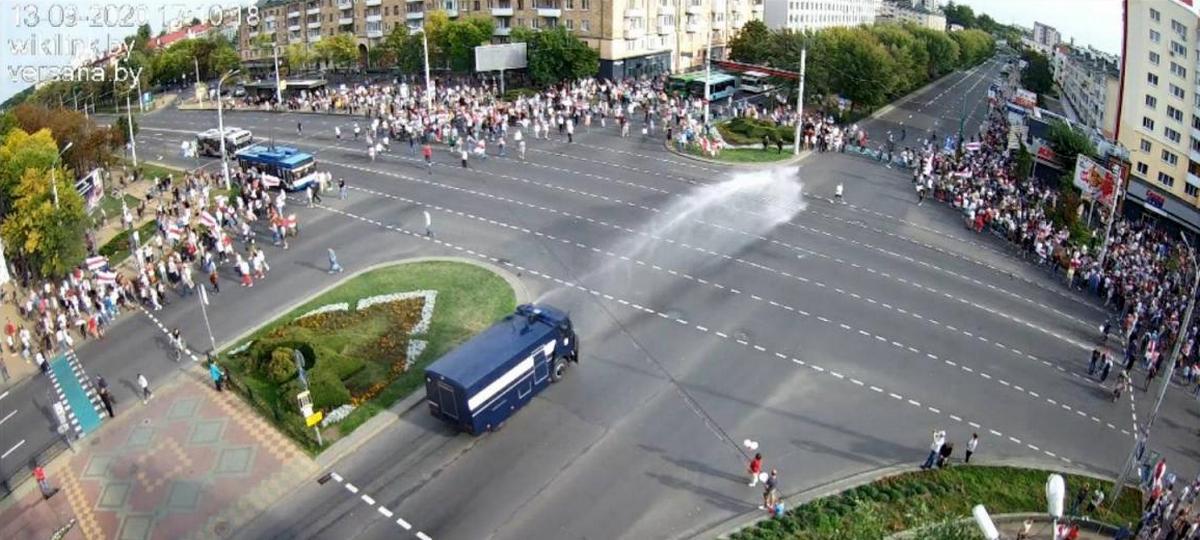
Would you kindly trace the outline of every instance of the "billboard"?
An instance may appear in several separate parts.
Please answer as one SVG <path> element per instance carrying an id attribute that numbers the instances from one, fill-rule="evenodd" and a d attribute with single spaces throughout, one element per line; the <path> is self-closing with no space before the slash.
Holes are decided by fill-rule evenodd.
<path id="1" fill-rule="evenodd" d="M 1037 94 L 1028 90 L 1021 88 L 1016 91 L 1013 101 L 1016 105 L 1027 108 L 1033 108 L 1037 106 Z"/>
<path id="2" fill-rule="evenodd" d="M 523 42 L 515 43 L 491 45 L 484 45 L 475 47 L 475 71 L 479 72 L 523 69 L 527 67 L 527 44 Z"/>
<path id="3" fill-rule="evenodd" d="M 1078 154 L 1073 179 L 1073 184 L 1080 189 L 1085 200 L 1094 200 L 1106 206 L 1112 203 L 1117 184 L 1117 174 L 1111 170 L 1097 163 L 1083 154 Z"/>

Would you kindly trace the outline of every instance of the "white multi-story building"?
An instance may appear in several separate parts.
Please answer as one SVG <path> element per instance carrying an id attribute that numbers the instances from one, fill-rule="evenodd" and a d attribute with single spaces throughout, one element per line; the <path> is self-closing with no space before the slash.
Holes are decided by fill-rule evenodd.
<path id="1" fill-rule="evenodd" d="M 902 2 L 898 0 L 884 0 L 879 3 L 876 18 L 876 22 L 909 22 L 919 26 L 941 31 L 945 31 L 947 26 L 946 16 L 940 11 L 935 11 L 915 6 L 920 2 Z"/>
<path id="2" fill-rule="evenodd" d="M 1130 202 L 1140 203 L 1149 210 L 1145 215 L 1170 218 L 1195 230 L 1200 228 L 1200 138 L 1200 42 L 1200 14 L 1190 0 L 1127 0 L 1124 4 L 1126 8 L 1117 115 L 1116 138 L 1130 153 L 1131 167 L 1128 193 Z"/>
<path id="3" fill-rule="evenodd" d="M 768 27 L 802 31 L 842 26 L 856 26 L 862 24 L 872 24 L 875 20 L 879 0 L 766 0 L 764 22 Z"/>
<path id="4" fill-rule="evenodd" d="M 1047 50 L 1051 50 L 1061 42 L 1061 34 L 1053 27 L 1036 21 L 1033 28 L 1033 41 Z"/>
<path id="5" fill-rule="evenodd" d="M 1119 65 L 1116 57 L 1091 48 L 1081 49 L 1061 43 L 1054 51 L 1054 55 L 1051 59 L 1055 83 L 1060 88 L 1063 97 L 1079 122 L 1091 128 L 1100 130 L 1106 139 L 1112 139 L 1116 131 L 1116 113 L 1119 89 Z"/>

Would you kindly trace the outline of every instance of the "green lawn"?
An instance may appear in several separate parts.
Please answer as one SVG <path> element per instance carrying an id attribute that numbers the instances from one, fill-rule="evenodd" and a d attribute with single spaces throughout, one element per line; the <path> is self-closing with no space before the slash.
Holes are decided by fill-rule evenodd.
<path id="1" fill-rule="evenodd" d="M 1006 467 L 964 466 L 902 474 L 810 502 L 788 511 L 782 518 L 768 518 L 730 535 L 731 540 L 798 539 L 815 540 L 838 540 L 850 538 L 882 538 L 895 532 L 932 526 L 920 536 L 925 539 L 975 538 L 973 524 L 962 527 L 945 522 L 970 517 L 974 504 L 984 504 L 991 515 L 1014 513 L 1040 513 L 1045 511 L 1045 485 L 1049 471 Z M 1091 518 L 1116 525 L 1138 521 L 1141 494 L 1127 488 L 1113 511 L 1108 510 L 1108 502 Z M 1108 494 L 1112 483 L 1071 475 L 1063 475 L 1066 482 L 1068 511 L 1078 489 L 1087 484 L 1094 491 L 1101 483 Z"/>
<path id="2" fill-rule="evenodd" d="M 766 163 L 782 161 L 794 158 L 790 147 L 785 146 L 781 154 L 775 148 L 765 151 L 759 149 L 727 148 L 723 150 L 714 158 L 702 153 L 698 146 L 693 145 L 686 148 L 689 154 L 707 158 L 716 161 L 731 163 Z"/>
<path id="3" fill-rule="evenodd" d="M 178 182 L 183 176 L 185 171 L 172 167 L 164 166 L 147 162 L 141 162 L 138 167 L 142 172 L 142 177 L 146 179 L 153 179 L 157 177 L 165 177 L 171 174 Z"/>
<path id="4" fill-rule="evenodd" d="M 99 253 L 109 258 L 109 264 L 115 267 L 131 255 L 129 243 L 130 231 L 122 231 L 100 247 Z M 157 226 L 156 221 L 152 219 L 138 227 L 140 241 L 145 244 L 157 230 Z"/>
<path id="5" fill-rule="evenodd" d="M 384 386 L 374 397 L 362 403 L 345 419 L 322 432 L 327 443 L 348 434 L 372 416 L 415 391 L 422 391 L 424 367 L 443 354 L 514 310 L 515 293 L 503 278 L 483 268 L 465 263 L 435 261 L 388 266 L 357 276 L 269 323 L 227 350 L 235 350 L 248 342 L 306 335 L 295 331 L 295 318 L 323 305 L 345 302 L 353 308 L 358 299 L 381 294 L 433 289 L 438 292 L 429 330 L 416 338 L 429 342 L 427 348 L 409 369 Z M 224 355 L 221 360 L 247 398 L 265 417 L 311 452 L 319 452 L 312 429 L 305 429 L 294 401 L 291 382 L 278 384 L 265 377 L 253 366 L 256 347 L 232 356 Z M 337 351 L 355 363 L 376 353 L 370 347 L 385 348 L 391 344 L 377 345 L 388 333 L 384 316 L 365 315 L 351 327 L 336 327 L 333 334 L 313 348 Z M 377 380 L 386 375 L 375 366 L 357 370 L 343 379 L 347 386 L 364 387 L 373 382 L 363 379 L 368 375 Z M 345 324 L 334 318 L 329 318 L 330 325 Z"/>

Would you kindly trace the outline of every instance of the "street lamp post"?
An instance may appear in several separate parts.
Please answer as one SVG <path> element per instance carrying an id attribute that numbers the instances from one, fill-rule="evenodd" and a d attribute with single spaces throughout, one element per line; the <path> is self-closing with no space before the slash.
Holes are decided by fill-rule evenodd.
<path id="1" fill-rule="evenodd" d="M 198 92 L 199 88 L 200 78 L 198 66 L 198 58 L 193 58 L 194 62 L 195 74 L 195 84 L 194 86 L 197 91 L 198 98 L 201 103 L 203 103 L 203 93 Z"/>
<path id="2" fill-rule="evenodd" d="M 126 93 L 127 124 L 129 140 L 132 156 L 133 165 L 136 169 L 137 165 L 136 142 L 133 130 L 131 108 L 129 94 Z"/>
<path id="3" fill-rule="evenodd" d="M 1200 289 L 1200 269 L 1197 265 L 1195 254 L 1185 234 L 1181 231 L 1181 236 L 1186 247 L 1188 256 L 1191 262 L 1193 273 L 1193 284 L 1189 294 L 1189 300 L 1170 355 L 1167 360 L 1168 366 L 1156 397 L 1155 403 L 1148 420 L 1141 428 L 1143 435 L 1141 439 L 1135 438 L 1135 443 L 1127 462 L 1114 486 L 1114 491 L 1111 504 L 1115 505 L 1129 473 L 1133 466 L 1133 457 L 1137 450 L 1139 443 L 1148 449 L 1151 429 L 1157 417 L 1160 407 L 1171 384 L 1175 366 L 1178 361 L 1183 342 L 1186 338 L 1195 306 L 1196 296 Z"/>
<path id="4" fill-rule="evenodd" d="M 427 35 L 422 27 L 417 29 L 422 38 L 423 55 L 425 87 L 426 109 L 432 109 L 433 94 L 434 89 L 430 74 L 430 68 L 428 50 Z"/>
<path id="5" fill-rule="evenodd" d="M 278 53 L 279 47 L 277 43 L 272 43 L 275 74 L 276 107 L 282 107 L 282 102 L 280 81 L 279 74 L 279 60 Z"/>
<path id="6" fill-rule="evenodd" d="M 231 184 L 226 153 L 225 134 L 223 126 L 223 100 L 221 94 L 221 88 L 225 80 L 229 77 L 238 73 L 241 70 L 232 70 L 227 72 L 218 80 L 216 97 L 218 104 L 218 117 L 219 139 L 222 167 L 225 189 L 231 189 Z"/>
<path id="7" fill-rule="evenodd" d="M 703 128 L 707 135 L 707 128 L 709 123 L 710 117 L 711 84 L 710 86 L 711 73 L 712 37 L 713 29 L 710 24 L 708 31 L 708 38 L 706 44 L 705 73 L 704 99 L 703 114 Z"/>
<path id="8" fill-rule="evenodd" d="M 807 48 L 801 50 L 800 69 L 798 87 L 797 106 L 797 116 L 795 125 L 794 142 L 794 155 L 800 155 L 803 118 L 803 104 L 804 88 L 806 68 L 806 60 Z"/>
<path id="9" fill-rule="evenodd" d="M 59 207 L 59 199 L 57 191 L 56 170 L 56 165 L 63 154 L 73 146 L 73 142 L 68 142 L 58 153 L 54 161 L 51 165 L 51 176 L 52 180 L 51 183 L 54 205 L 56 209 Z"/>

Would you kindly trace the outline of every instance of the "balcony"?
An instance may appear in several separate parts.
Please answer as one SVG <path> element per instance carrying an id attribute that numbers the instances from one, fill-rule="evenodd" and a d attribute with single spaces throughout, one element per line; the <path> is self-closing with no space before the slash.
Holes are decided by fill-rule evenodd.
<path id="1" fill-rule="evenodd" d="M 286 18 L 290 19 L 299 17 L 301 13 L 300 11 L 289 11 Z"/>
<path id="2" fill-rule="evenodd" d="M 365 20 L 368 23 L 378 23 L 382 21 L 382 15 L 378 14 L 373 14 L 369 15 L 366 15 Z"/>
<path id="3" fill-rule="evenodd" d="M 308 15 L 319 15 L 320 13 L 320 7 L 310 7 L 304 12 Z"/>
<path id="4" fill-rule="evenodd" d="M 379 38 L 383 36 L 383 32 L 382 23 L 368 23 L 366 26 L 366 34 L 368 38 Z"/>
<path id="5" fill-rule="evenodd" d="M 320 41 L 320 40 L 322 36 L 318 33 L 319 34 L 312 34 L 307 37 L 307 41 L 310 43 L 314 43 Z"/>
<path id="6" fill-rule="evenodd" d="M 511 35 L 512 27 L 502 27 L 498 26 L 494 28 L 493 35 L 496 36 L 507 36 Z"/>
<path id="7" fill-rule="evenodd" d="M 658 28 L 658 33 L 661 35 L 669 35 L 675 33 L 676 28 L 674 23 L 669 23 L 667 24 L 660 24 Z"/>
<path id="8" fill-rule="evenodd" d="M 686 24 L 686 31 L 689 33 L 697 33 L 701 31 L 702 25 L 698 22 L 690 22 Z"/>
<path id="9" fill-rule="evenodd" d="M 309 29 L 318 29 L 322 26 L 320 21 L 314 21 L 312 22 L 307 23 L 306 27 Z"/>
<path id="10" fill-rule="evenodd" d="M 340 10 L 351 9 L 353 8 L 353 0 L 337 0 L 337 6 Z"/>
<path id="11" fill-rule="evenodd" d="M 685 9 L 685 13 L 693 15 L 701 15 L 705 13 L 705 10 L 702 4 L 698 3 L 690 3 Z"/>
<path id="12" fill-rule="evenodd" d="M 298 32 L 300 29 L 302 27 L 298 24 L 290 24 L 288 27 L 289 32 Z"/>
<path id="13" fill-rule="evenodd" d="M 379 6 L 382 4 L 382 0 L 365 0 L 364 5 L 368 7 Z"/>
<path id="14" fill-rule="evenodd" d="M 671 5 L 659 5 L 656 12 L 660 15 L 671 15 L 675 14 L 675 7 L 672 3 Z"/>
<path id="15" fill-rule="evenodd" d="M 424 11 L 411 11 L 406 13 L 406 19 L 411 20 L 424 19 Z"/>
<path id="16" fill-rule="evenodd" d="M 711 11 L 714 13 L 724 13 L 726 10 L 726 0 L 711 0 Z"/>
<path id="17" fill-rule="evenodd" d="M 264 22 L 269 23 L 270 23 L 276 20 L 276 16 L 274 15 L 269 15 L 263 19 Z"/>
<path id="18" fill-rule="evenodd" d="M 624 18 L 640 18 L 645 16 L 645 10 L 642 8 L 626 8 L 624 12 Z M 661 9 L 659 13 L 662 13 Z"/>
<path id="19" fill-rule="evenodd" d="M 354 21 L 353 17 L 339 17 L 338 22 L 339 26 L 343 26 L 352 25 Z"/>
<path id="20" fill-rule="evenodd" d="M 562 13 L 562 9 L 558 7 L 550 6 L 538 6 L 536 9 L 537 15 L 541 17 L 547 17 L 554 18 L 561 17 Z"/>
<path id="21" fill-rule="evenodd" d="M 510 17 L 514 15 L 514 11 L 513 7 L 511 3 L 504 3 L 491 8 L 491 15 L 497 17 Z"/>
<path id="22" fill-rule="evenodd" d="M 640 26 L 638 27 L 629 27 L 627 26 L 624 30 L 624 35 L 625 39 L 630 40 L 639 38 L 644 37 L 645 33 L 645 28 Z"/>
<path id="23" fill-rule="evenodd" d="M 1200 188 L 1200 177 L 1197 176 L 1189 170 L 1187 173 L 1186 183 Z M 1195 151 L 1192 151 L 1192 155 L 1196 153 Z"/>
<path id="24" fill-rule="evenodd" d="M 449 18 L 455 18 L 459 16 L 459 11 L 456 9 L 445 8 L 443 10 Z"/>

